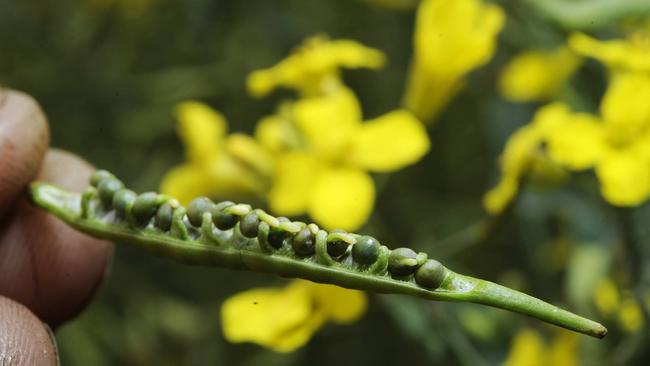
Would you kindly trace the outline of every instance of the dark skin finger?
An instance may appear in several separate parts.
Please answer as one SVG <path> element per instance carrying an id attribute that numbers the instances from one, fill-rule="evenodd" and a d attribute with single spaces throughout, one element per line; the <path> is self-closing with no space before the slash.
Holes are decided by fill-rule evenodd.
<path id="1" fill-rule="evenodd" d="M 5 297 L 0 296 L 0 364 L 4 365 L 29 366 L 43 366 L 56 365 L 57 361 L 56 349 L 47 329 L 41 321 L 28 309 L 19 303 Z"/>
<path id="2" fill-rule="evenodd" d="M 24 188 L 37 174 L 49 142 L 49 131 L 45 116 L 36 102 L 26 94 L 18 92 L 0 88 L 0 219 L 6 212 Z"/>
<path id="3" fill-rule="evenodd" d="M 112 246 L 107 242 L 94 239 L 72 229 L 54 217 L 37 208 L 23 195 L 14 207 L 12 214 L 6 218 L 4 226 L 0 231 L 0 294 L 14 299 L 25 305 L 44 321 L 54 327 L 75 316 L 87 303 L 104 277 L 105 270 Z M 38 179 L 49 182 L 73 191 L 80 191 L 86 186 L 90 175 L 93 171 L 92 167 L 74 155 L 61 151 L 52 150 L 47 153 Z"/>
<path id="4" fill-rule="evenodd" d="M 55 327 L 75 316 L 93 296 L 104 275 L 112 248 L 110 243 L 93 239 L 75 231 L 30 203 L 26 193 L 29 182 L 35 178 L 46 181 L 74 191 L 80 191 L 87 186 L 89 177 L 94 169 L 88 163 L 69 153 L 53 150 L 47 151 L 48 136 L 47 123 L 39 106 L 33 99 L 21 93 L 3 90 L 0 95 L 0 212 L 5 213 L 0 218 L 0 295 L 10 298 L 24 305 L 43 321 Z"/>

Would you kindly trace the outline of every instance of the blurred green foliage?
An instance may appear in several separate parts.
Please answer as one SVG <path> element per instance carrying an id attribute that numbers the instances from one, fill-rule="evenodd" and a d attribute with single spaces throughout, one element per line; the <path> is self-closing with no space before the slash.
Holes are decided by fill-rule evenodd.
<path id="1" fill-rule="evenodd" d="M 251 132 L 259 118 L 272 112 L 284 93 L 256 101 L 246 94 L 245 79 L 250 71 L 276 63 L 305 38 L 320 33 L 356 40 L 386 52 L 389 64 L 379 72 L 363 70 L 345 72 L 345 81 L 359 96 L 366 116 L 371 118 L 399 106 L 411 55 L 414 9 L 383 8 L 370 1 L 329 0 L 299 1 L 150 0 L 146 1 L 0 0 L 0 84 L 33 94 L 49 116 L 53 146 L 75 152 L 97 166 L 111 170 L 135 190 L 154 190 L 166 170 L 184 159 L 172 116 L 173 105 L 185 99 L 199 99 L 217 108 L 228 118 L 231 130 Z M 509 17 L 493 61 L 471 76 L 467 86 L 429 130 L 433 149 L 420 163 L 390 176 L 377 176 L 378 194 L 375 212 L 364 230 L 395 247 L 405 245 L 427 252 L 455 270 L 512 286 L 603 321 L 612 333 L 603 341 L 581 338 L 580 353 L 583 365 L 644 364 L 648 361 L 647 328 L 631 335 L 618 328 L 613 320 L 599 318 L 590 295 L 600 276 L 610 275 L 632 286 L 648 263 L 647 226 L 650 216 L 647 205 L 635 210 L 616 210 L 603 203 L 592 175 L 582 173 L 565 186 L 550 192 L 525 187 L 517 202 L 500 218 L 487 219 L 480 199 L 496 178 L 496 160 L 508 136 L 531 118 L 538 104 L 513 104 L 502 99 L 494 90 L 499 69 L 521 49 L 561 45 L 568 30 L 537 9 L 534 1 L 499 1 Z M 502 311 L 469 305 L 430 303 L 396 296 L 372 295 L 369 312 L 354 326 L 327 326 L 304 348 L 292 354 L 276 354 L 251 344 L 227 344 L 219 328 L 219 307 L 224 298 L 247 288 L 285 283 L 280 279 L 257 274 L 183 266 L 119 246 L 110 274 L 96 299 L 80 317 L 57 331 L 63 365 L 132 365 L 227 364 L 254 365 L 397 364 L 492 365 L 504 361 L 515 331 L 526 325 L 552 335 L 551 327 Z M 595 112 L 607 79 L 604 70 L 590 61 L 572 79 L 564 99 L 579 109 Z M 618 33 L 611 22 L 597 29 L 604 36 Z M 639 253 L 631 255 L 624 242 L 638 242 Z"/>

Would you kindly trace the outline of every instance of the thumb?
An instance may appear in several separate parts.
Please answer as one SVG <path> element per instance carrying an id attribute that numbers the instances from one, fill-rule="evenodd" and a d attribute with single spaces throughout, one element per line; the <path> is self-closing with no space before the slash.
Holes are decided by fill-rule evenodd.
<path id="1" fill-rule="evenodd" d="M 29 310 L 21 304 L 0 295 L 0 365 L 10 365 L 21 366 L 25 365 L 44 366 L 57 365 L 57 358 L 56 347 L 48 330 L 42 322 Z"/>

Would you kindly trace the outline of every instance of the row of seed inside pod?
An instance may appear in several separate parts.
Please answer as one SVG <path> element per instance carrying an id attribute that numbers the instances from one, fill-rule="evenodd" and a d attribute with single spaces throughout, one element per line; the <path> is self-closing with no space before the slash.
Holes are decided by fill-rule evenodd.
<path id="1" fill-rule="evenodd" d="M 312 224 L 308 225 L 293 223 L 285 217 L 275 218 L 259 210 L 253 210 L 247 205 L 238 205 L 229 201 L 215 203 L 206 197 L 200 197 L 193 200 L 187 207 L 187 218 L 191 225 L 197 227 L 201 227 L 204 213 L 209 212 L 216 227 L 220 230 L 233 229 L 239 222 L 239 231 L 247 238 L 257 238 L 261 222 L 260 216 L 277 222 L 269 228 L 268 242 L 274 249 L 280 249 L 286 241 L 290 241 L 291 247 L 298 256 L 307 257 L 315 255 L 315 236 L 318 229 Z M 91 178 L 91 184 L 97 188 L 101 203 L 107 209 L 114 209 L 119 216 L 126 217 L 126 212 L 129 208 L 135 222 L 140 225 L 146 225 L 153 217 L 155 226 L 164 231 L 168 231 L 171 226 L 174 209 L 179 206 L 177 201 L 153 192 L 138 194 L 124 187 L 123 183 L 107 171 L 99 170 Z M 429 288 L 438 288 L 447 274 L 446 268 L 436 260 L 428 259 L 425 253 L 417 253 L 409 248 L 396 248 L 389 253 L 388 270 L 394 278 L 408 280 L 412 276 L 419 285 Z M 353 236 L 341 230 L 333 230 L 327 237 L 327 252 L 331 257 L 340 259 L 350 253 L 354 261 L 360 264 L 369 266 L 378 260 L 381 244 L 371 236 Z"/>

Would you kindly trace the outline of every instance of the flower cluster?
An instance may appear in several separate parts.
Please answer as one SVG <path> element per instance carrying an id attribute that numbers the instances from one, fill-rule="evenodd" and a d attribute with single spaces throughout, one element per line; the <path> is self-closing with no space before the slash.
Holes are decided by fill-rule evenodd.
<path id="1" fill-rule="evenodd" d="M 605 64 L 610 72 L 609 85 L 601 101 L 599 115 L 571 111 L 568 105 L 558 102 L 540 108 L 531 123 L 519 129 L 509 140 L 501 158 L 501 181 L 486 194 L 484 202 L 487 211 L 494 214 L 501 213 L 515 195 L 521 178 L 529 173 L 535 159 L 541 156 L 562 169 L 573 171 L 594 170 L 599 181 L 602 195 L 610 204 L 617 206 L 637 206 L 650 198 L 650 106 L 647 102 L 650 97 L 650 61 L 649 33 L 645 30 L 632 34 L 628 40 L 598 41 L 582 34 L 575 34 L 570 37 L 569 44 L 575 53 L 595 58 Z M 509 87 L 511 94 L 517 94 L 514 87 Z M 569 67 L 559 68 L 563 74 Z"/>

